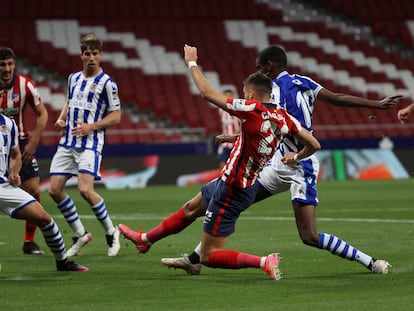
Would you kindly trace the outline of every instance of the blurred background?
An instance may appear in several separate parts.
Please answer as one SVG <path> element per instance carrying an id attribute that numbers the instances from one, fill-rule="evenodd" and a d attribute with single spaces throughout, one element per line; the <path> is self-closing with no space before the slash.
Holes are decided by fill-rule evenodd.
<path id="1" fill-rule="evenodd" d="M 174 0 L 65 1 L 61 0 L 3 0 L 0 15 L 0 45 L 12 47 L 18 56 L 17 67 L 19 73 L 30 76 L 36 83 L 49 112 L 49 121 L 38 151 L 45 188 L 47 184 L 48 165 L 59 138 L 53 130 L 53 125 L 65 101 L 67 77 L 71 72 L 81 70 L 79 39 L 83 33 L 95 32 L 104 42 L 103 68 L 118 83 L 123 112 L 122 121 L 118 126 L 108 129 L 103 165 L 104 185 L 109 188 L 144 187 L 149 184 L 172 184 L 184 185 L 205 182 L 217 168 L 216 149 L 213 138 L 222 130 L 217 110 L 199 96 L 188 75 L 188 69 L 183 60 L 183 45 L 187 43 L 198 47 L 200 64 L 209 81 L 218 89 L 230 88 L 240 95 L 244 78 L 255 70 L 255 61 L 258 51 L 272 44 L 283 46 L 288 54 L 288 72 L 308 75 L 332 91 L 376 99 L 401 93 L 404 97 L 394 110 L 349 109 L 329 106 L 322 102 L 316 102 L 314 114 L 314 134 L 321 142 L 324 150 L 320 154 L 323 169 L 320 178 L 326 180 L 386 178 L 407 178 L 414 175 L 414 118 L 401 125 L 397 119 L 397 109 L 404 107 L 414 101 L 414 8 L 409 0 L 396 0 L 391 2 L 384 0 L 300 0 Z"/>

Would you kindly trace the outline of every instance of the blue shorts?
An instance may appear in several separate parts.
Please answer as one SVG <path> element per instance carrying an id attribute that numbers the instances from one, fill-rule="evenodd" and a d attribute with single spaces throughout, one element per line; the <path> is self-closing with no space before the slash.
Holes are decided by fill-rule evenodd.
<path id="1" fill-rule="evenodd" d="M 258 188 L 258 184 L 243 189 L 232 187 L 230 186 L 220 179 L 215 179 L 201 188 L 204 203 L 207 208 L 203 224 L 203 231 L 214 236 L 227 237 L 235 231 L 235 224 L 241 212 L 247 209 L 254 201 Z"/>
<path id="2" fill-rule="evenodd" d="M 20 174 L 22 182 L 32 178 L 40 176 L 39 175 L 39 166 L 37 161 L 36 158 L 33 158 L 31 163 L 26 163 L 22 162 L 22 168 L 21 166 Z M 29 140 L 19 140 L 19 145 L 21 153 L 22 154 L 23 154 L 25 146 L 27 145 L 28 141 Z"/>
<path id="3" fill-rule="evenodd" d="M 232 148 L 219 147 L 217 157 L 220 163 L 221 162 L 226 162 L 230 156 L 232 149 Z"/>

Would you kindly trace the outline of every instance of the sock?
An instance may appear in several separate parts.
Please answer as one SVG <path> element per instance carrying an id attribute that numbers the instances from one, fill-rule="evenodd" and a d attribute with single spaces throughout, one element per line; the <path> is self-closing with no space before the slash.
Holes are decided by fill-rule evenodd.
<path id="1" fill-rule="evenodd" d="M 73 200 L 68 196 L 63 200 L 63 201 L 57 204 L 57 206 L 72 229 L 75 235 L 79 237 L 84 235 L 85 233 L 85 229 L 83 225 L 80 220 L 76 207 Z"/>
<path id="2" fill-rule="evenodd" d="M 201 263 L 200 262 L 200 258 L 201 242 L 200 242 L 191 254 L 188 256 L 190 263 L 195 264 Z"/>
<path id="3" fill-rule="evenodd" d="M 59 261 L 66 259 L 66 251 L 64 242 L 60 231 L 57 225 L 54 221 L 53 218 L 50 223 L 41 229 L 43 235 L 46 243 L 52 252 L 56 260 Z"/>
<path id="4" fill-rule="evenodd" d="M 186 219 L 183 208 L 181 208 L 165 219 L 158 225 L 146 233 L 146 237 L 151 244 L 169 235 L 177 233 L 181 231 L 195 220 L 190 220 Z"/>
<path id="5" fill-rule="evenodd" d="M 243 253 L 233 250 L 221 250 L 213 252 L 209 255 L 208 261 L 206 265 L 213 268 L 237 269 L 244 268 L 252 267 L 259 268 L 261 267 L 261 263 L 262 257 L 251 255 L 252 254 Z"/>
<path id="6" fill-rule="evenodd" d="M 37 227 L 32 223 L 28 221 L 26 221 L 25 224 L 25 230 L 24 241 L 33 241 L 34 239 L 35 231 Z"/>
<path id="7" fill-rule="evenodd" d="M 321 249 L 325 249 L 331 252 L 331 253 L 347 259 L 352 261 L 355 260 L 368 268 L 371 266 L 372 257 L 360 251 L 346 242 L 333 235 L 325 233 L 320 233 L 318 247 Z"/>
<path id="8" fill-rule="evenodd" d="M 107 211 L 105 203 L 103 199 L 99 202 L 99 203 L 91 207 L 96 217 L 100 222 L 104 229 L 107 235 L 111 235 L 115 232 L 115 228 L 111 219 Z"/>

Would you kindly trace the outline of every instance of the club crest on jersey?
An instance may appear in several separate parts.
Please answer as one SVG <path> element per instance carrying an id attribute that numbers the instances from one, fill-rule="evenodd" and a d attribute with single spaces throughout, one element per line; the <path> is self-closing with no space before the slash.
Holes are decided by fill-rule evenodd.
<path id="1" fill-rule="evenodd" d="M 1 132 L 2 134 L 6 134 L 7 132 L 7 127 L 4 125 L 2 125 L 1 128 Z"/>
<path id="2" fill-rule="evenodd" d="M 20 94 L 18 93 L 12 93 L 12 99 L 13 103 L 18 103 L 20 100 Z"/>

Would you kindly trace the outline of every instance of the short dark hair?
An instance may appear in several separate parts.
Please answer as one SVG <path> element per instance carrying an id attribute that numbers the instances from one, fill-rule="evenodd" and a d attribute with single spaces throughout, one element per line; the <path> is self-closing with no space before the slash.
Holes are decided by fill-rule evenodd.
<path id="1" fill-rule="evenodd" d="M 16 57 L 14 51 L 9 47 L 0 47 L 0 58 L 1 60 L 5 60 L 11 58 L 16 59 Z"/>
<path id="2" fill-rule="evenodd" d="M 90 33 L 91 34 L 86 34 L 81 37 L 80 46 L 82 54 L 86 49 L 90 48 L 92 50 L 97 50 L 102 51 L 103 47 L 103 44 L 101 40 L 94 34 Z"/>
<path id="3" fill-rule="evenodd" d="M 278 67 L 282 68 L 286 68 L 287 64 L 287 58 L 286 53 L 283 48 L 274 45 L 266 48 L 260 51 L 258 56 L 259 62 L 264 65 L 267 61 L 271 61 L 277 64 Z"/>
<path id="4" fill-rule="evenodd" d="M 260 72 L 256 72 L 251 74 L 244 80 L 244 85 L 246 86 L 251 84 L 262 97 L 265 94 L 271 95 L 272 91 L 273 83 L 271 78 L 264 74 Z"/>

